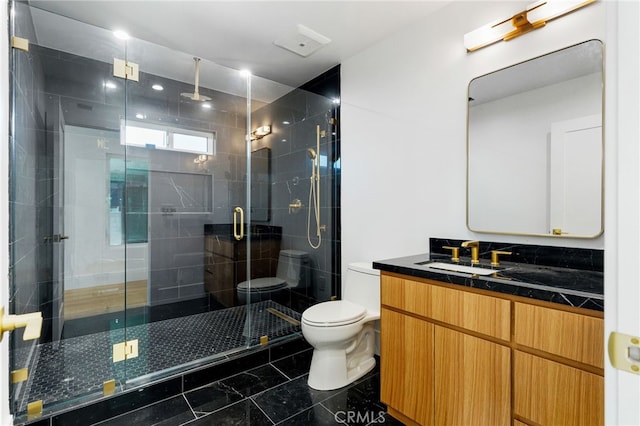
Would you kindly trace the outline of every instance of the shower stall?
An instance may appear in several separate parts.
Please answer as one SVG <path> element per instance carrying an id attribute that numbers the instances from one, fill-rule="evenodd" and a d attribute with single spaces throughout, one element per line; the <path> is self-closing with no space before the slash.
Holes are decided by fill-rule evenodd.
<path id="1" fill-rule="evenodd" d="M 22 330 L 12 333 L 10 343 L 11 409 L 18 422 L 77 407 L 268 345 L 300 336 L 299 318 L 306 307 L 339 295 L 339 101 L 311 91 L 315 84 L 294 88 L 139 39 L 116 38 L 112 32 L 16 1 L 11 4 L 10 103 L 10 154 L 10 314 L 42 312 L 43 322 L 39 339 L 23 340 Z M 273 300 L 239 301 L 237 283 L 276 275 L 279 250 L 296 250 L 308 253 L 310 283 L 286 291 Z M 321 234 L 322 245 L 314 246 L 307 239 L 307 208 L 321 221 L 311 228 Z M 320 204 L 289 208 L 293 200 L 305 200 L 312 187 Z M 310 163 L 307 149 L 312 148 L 316 158 Z"/>

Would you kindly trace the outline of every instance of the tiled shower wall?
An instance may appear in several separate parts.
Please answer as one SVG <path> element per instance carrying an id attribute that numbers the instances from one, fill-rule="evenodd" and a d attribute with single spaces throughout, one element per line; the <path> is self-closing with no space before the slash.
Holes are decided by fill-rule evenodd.
<path id="1" fill-rule="evenodd" d="M 313 82 L 329 83 L 330 89 L 320 88 L 322 96 L 306 90 L 296 90 L 255 112 L 252 117 L 254 126 L 271 125 L 274 133 L 254 142 L 254 149 L 269 147 L 272 151 L 272 178 L 271 225 L 281 226 L 283 230 L 282 248 L 300 250 L 309 253 L 311 273 L 311 288 L 299 292 L 301 296 L 293 308 L 301 311 L 311 304 L 327 300 L 333 295 L 340 296 L 339 233 L 339 182 L 340 178 L 339 157 L 339 127 L 337 123 L 340 109 L 335 97 L 325 96 L 330 93 L 339 93 L 339 66 L 306 84 L 309 89 L 317 89 L 320 85 Z M 325 226 L 320 247 L 314 250 L 308 242 L 307 231 L 313 244 L 317 244 L 315 233 L 315 219 L 312 211 L 310 225 L 308 216 L 310 205 L 309 195 L 311 180 L 312 162 L 307 151 L 308 147 L 316 150 L 316 128 L 318 124 L 325 133 L 320 139 L 321 174 L 320 185 L 320 223 Z M 299 211 L 291 210 L 288 205 L 299 199 L 303 206 Z"/>
<path id="2" fill-rule="evenodd" d="M 12 65 L 10 70 L 12 105 L 12 112 L 15 120 L 11 128 L 9 152 L 1 155 L 10 155 L 10 161 L 14 166 L 10 172 L 10 206 L 11 217 L 9 242 L 10 246 L 10 278 L 14 284 L 10 288 L 11 313 L 21 314 L 40 310 L 40 302 L 39 287 L 46 285 L 38 271 L 39 261 L 46 259 L 46 249 L 40 242 L 39 235 L 46 231 L 38 222 L 39 208 L 48 200 L 39 198 L 41 194 L 40 188 L 47 183 L 44 175 L 49 171 L 37 169 L 41 162 L 39 148 L 44 146 L 45 101 L 43 96 L 44 76 L 39 61 L 24 52 L 13 49 L 10 53 Z M 29 354 L 29 349 L 36 341 L 23 342 L 21 329 L 11 334 L 12 347 L 18 359 L 13 359 L 14 365 L 23 366 Z M 16 30 L 28 37 L 36 34 L 27 14 L 26 19 L 20 19 L 15 22 Z"/>
<path id="3" fill-rule="evenodd" d="M 204 164 L 194 164 L 194 154 L 128 147 L 127 154 L 148 161 L 150 172 L 148 267 L 150 280 L 150 304 L 163 304 L 204 296 L 203 233 L 205 223 L 232 223 L 232 207 L 243 204 L 246 173 L 244 147 L 245 99 L 201 88 L 201 93 L 215 99 L 216 109 L 204 110 L 199 105 L 181 100 L 179 93 L 193 90 L 190 85 L 144 73 L 143 63 L 139 83 L 126 83 L 126 99 L 124 81 L 112 78 L 112 65 L 31 44 L 30 52 L 17 53 L 16 82 L 16 133 L 12 162 L 18 171 L 11 179 L 15 192 L 11 205 L 15 212 L 12 239 L 14 286 L 17 291 L 13 300 L 16 313 L 38 310 L 39 299 L 43 299 L 45 308 L 51 304 L 51 245 L 38 244 L 41 235 L 51 235 L 51 197 L 57 172 L 51 166 L 51 142 L 59 136 L 58 128 L 61 122 L 74 126 L 119 131 L 125 104 L 129 120 L 138 112 L 143 112 L 148 120 L 161 121 L 177 127 L 216 132 L 216 153 Z M 336 234 L 336 179 L 340 170 L 335 168 L 337 139 L 334 126 L 327 121 L 337 112 L 329 99 L 301 90 L 295 90 L 272 104 L 258 110 L 253 121 L 256 127 L 269 117 L 275 133 L 254 144 L 256 149 L 266 145 L 272 148 L 272 192 L 270 224 L 283 227 L 283 248 L 304 250 L 310 254 L 313 286 L 303 292 L 299 305 L 291 307 L 301 310 L 318 300 L 325 300 L 337 292 L 335 282 L 339 283 L 339 266 L 335 267 L 337 239 L 331 236 Z M 305 149 L 315 146 L 315 127 L 317 123 L 328 133 L 321 140 L 323 161 L 321 191 L 321 223 L 327 227 L 319 250 L 310 249 L 306 238 L 308 200 L 311 164 Z M 180 194 L 202 194 L 203 176 L 212 188 L 212 199 L 207 201 L 212 211 L 190 210 L 180 205 Z M 147 88 L 152 82 L 163 84 L 164 98 L 151 97 Z M 288 214 L 288 204 L 297 197 L 306 206 L 296 214 Z M 165 181 L 172 175 L 180 178 L 180 193 Z M 51 309 L 45 310 L 45 336 L 50 336 Z M 112 91 L 95 84 L 105 80 L 115 81 L 117 89 Z M 48 198 L 38 202 L 38 190 Z M 47 259 L 48 264 L 37 264 L 36 259 Z M 35 282 L 41 282 L 39 292 Z"/>

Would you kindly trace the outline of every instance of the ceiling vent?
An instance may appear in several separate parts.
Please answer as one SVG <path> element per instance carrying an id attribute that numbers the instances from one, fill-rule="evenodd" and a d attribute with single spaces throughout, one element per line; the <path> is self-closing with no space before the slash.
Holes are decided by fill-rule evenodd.
<path id="1" fill-rule="evenodd" d="M 275 45 L 285 49 L 303 57 L 308 57 L 325 45 L 331 42 L 330 39 L 318 33 L 303 25 L 299 24 L 297 26 L 297 32 L 275 41 L 274 42 Z"/>

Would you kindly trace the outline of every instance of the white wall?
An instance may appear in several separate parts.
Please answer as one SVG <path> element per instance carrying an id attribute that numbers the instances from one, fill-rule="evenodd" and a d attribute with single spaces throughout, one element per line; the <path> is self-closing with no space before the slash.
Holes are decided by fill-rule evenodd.
<path id="1" fill-rule="evenodd" d="M 537 237 L 522 237 L 472 233 L 466 227 L 466 151 L 467 85 L 473 78 L 518 62 L 593 38 L 605 40 L 605 3 L 597 3 L 549 24 L 544 28 L 508 42 L 504 42 L 467 54 L 463 44 L 463 35 L 487 23 L 517 12 L 527 2 L 462 2 L 456 1 L 419 23 L 344 61 L 342 65 L 341 96 L 342 142 L 342 253 L 343 275 L 348 262 L 381 259 L 428 252 L 428 237 L 469 238 L 498 241 L 597 248 L 604 248 L 603 237 L 591 240 L 553 239 Z"/>
<path id="2" fill-rule="evenodd" d="M 605 335 L 614 330 L 640 336 L 640 220 L 640 120 L 640 28 L 640 4 L 636 1 L 607 1 L 603 0 L 509 42 L 502 42 L 470 54 L 466 53 L 462 44 L 463 34 L 499 18 L 510 16 L 519 6 L 513 2 L 455 2 L 416 25 L 342 62 L 342 254 L 343 272 L 349 262 L 368 259 L 374 260 L 426 252 L 428 237 L 475 238 L 486 240 L 605 249 Z M 592 38 L 605 42 L 606 61 L 605 150 L 605 231 L 602 237 L 592 240 L 557 239 L 478 234 L 468 231 L 465 224 L 466 87 L 471 79 L 508 65 Z M 613 369 L 607 359 L 605 370 L 605 399 L 606 425 L 640 425 L 640 376 Z"/>

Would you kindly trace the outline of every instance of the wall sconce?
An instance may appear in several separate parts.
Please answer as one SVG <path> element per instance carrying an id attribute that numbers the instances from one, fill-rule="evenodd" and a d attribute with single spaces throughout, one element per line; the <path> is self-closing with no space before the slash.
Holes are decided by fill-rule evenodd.
<path id="1" fill-rule="evenodd" d="M 464 44 L 468 53 L 492 44 L 501 40 L 508 41 L 535 29 L 545 26 L 547 22 L 595 2 L 597 0 L 542 0 L 531 4 L 523 11 L 516 14 L 509 18 L 493 22 L 464 35 Z"/>
<path id="2" fill-rule="evenodd" d="M 200 165 L 201 165 L 207 162 L 208 160 L 208 155 L 204 154 L 200 154 L 194 159 L 194 163 Z"/>
<path id="3" fill-rule="evenodd" d="M 251 134 L 251 141 L 257 140 L 262 138 L 267 135 L 271 134 L 271 127 L 270 125 L 266 125 L 256 128 Z"/>

